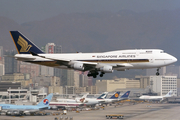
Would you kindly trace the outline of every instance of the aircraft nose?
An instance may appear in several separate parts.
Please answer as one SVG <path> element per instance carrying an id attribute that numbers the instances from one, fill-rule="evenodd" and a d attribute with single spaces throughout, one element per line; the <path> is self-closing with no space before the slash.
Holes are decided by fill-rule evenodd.
<path id="1" fill-rule="evenodd" d="M 172 57 L 172 61 L 173 63 L 177 62 L 177 58 L 173 56 Z"/>

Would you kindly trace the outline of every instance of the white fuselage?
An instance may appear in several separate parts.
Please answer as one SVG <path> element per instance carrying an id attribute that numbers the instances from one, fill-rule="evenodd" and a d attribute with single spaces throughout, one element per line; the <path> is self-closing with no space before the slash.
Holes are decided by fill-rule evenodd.
<path id="1" fill-rule="evenodd" d="M 79 53 L 59 54 L 37 54 L 40 56 L 34 56 L 30 54 L 17 54 L 15 55 L 16 59 L 37 64 L 67 69 L 74 69 L 62 64 L 57 62 L 56 60 L 67 61 L 70 63 L 72 61 L 80 62 L 84 64 L 85 63 L 94 63 L 96 64 L 96 68 L 99 68 L 107 65 L 109 66 L 113 66 L 113 69 L 116 70 L 135 69 L 136 69 L 159 68 L 171 64 L 177 61 L 177 59 L 171 55 L 167 53 L 166 54 L 163 50 L 157 49 L 142 49 L 138 50 L 123 50 L 107 52 L 99 53 Z"/>
<path id="2" fill-rule="evenodd" d="M 139 97 L 139 99 L 152 100 L 157 100 L 155 99 L 159 100 L 162 100 L 163 98 L 163 96 L 148 96 L 144 95 L 144 96 Z"/>

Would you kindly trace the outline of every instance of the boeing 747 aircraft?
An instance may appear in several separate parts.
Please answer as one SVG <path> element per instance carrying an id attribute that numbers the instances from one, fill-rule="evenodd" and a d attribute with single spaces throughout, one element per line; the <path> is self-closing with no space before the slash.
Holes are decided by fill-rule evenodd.
<path id="1" fill-rule="evenodd" d="M 153 96 L 143 95 L 139 97 L 139 99 L 148 100 L 164 100 L 164 98 L 172 97 L 173 93 L 173 91 L 171 89 L 166 95 L 162 96 Z"/>
<path id="2" fill-rule="evenodd" d="M 119 92 L 115 92 L 111 97 L 107 99 L 107 98 L 104 99 L 105 101 L 104 105 L 105 104 L 111 103 L 116 102 L 117 102 L 119 97 L 120 92 L 118 91 Z"/>
<path id="3" fill-rule="evenodd" d="M 47 66 L 65 69 L 72 69 L 82 71 L 89 71 L 88 76 L 93 76 L 95 79 L 100 72 L 100 78 L 101 76 L 102 78 L 105 73 L 112 73 L 114 69 L 115 70 L 120 71 L 124 71 L 130 69 L 140 69 L 157 68 L 157 72 L 156 75 L 159 75 L 159 70 L 161 67 L 169 65 L 177 61 L 177 59 L 173 56 L 159 49 L 142 49 L 126 50 L 122 50 L 112 51 L 100 53 L 79 53 L 57 54 L 48 54 L 44 53 L 33 43 L 27 38 L 19 32 L 17 31 L 10 31 L 12 38 L 18 52 L 14 57 L 18 60 Z"/>
<path id="4" fill-rule="evenodd" d="M 8 115 L 25 115 L 29 113 L 31 113 L 35 114 L 35 112 L 45 110 L 50 108 L 49 106 L 49 102 L 50 102 L 53 96 L 52 92 L 51 94 L 50 94 L 45 98 L 38 104 L 36 106 L 34 105 L 20 105 L 4 104 L 0 104 L 0 110 L 1 112 L 5 112 L 7 116 Z"/>

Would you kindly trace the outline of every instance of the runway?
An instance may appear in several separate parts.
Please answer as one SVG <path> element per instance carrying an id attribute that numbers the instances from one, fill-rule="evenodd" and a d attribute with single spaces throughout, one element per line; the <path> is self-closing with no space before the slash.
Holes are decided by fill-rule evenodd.
<path id="1" fill-rule="evenodd" d="M 1 115 L 0 118 L 0 120 L 29 120 L 33 119 L 38 120 L 53 120 L 56 118 L 63 118 L 63 120 L 67 117 L 68 117 L 68 120 L 70 120 L 70 118 L 73 118 L 73 120 L 102 120 L 106 119 L 105 115 L 108 114 L 123 114 L 125 120 L 167 120 L 179 120 L 180 118 L 180 104 L 155 104 L 141 103 L 133 105 L 134 104 L 125 103 L 125 104 L 117 106 L 118 107 L 113 106 L 109 106 L 105 107 L 105 109 L 86 111 L 80 111 L 80 113 L 76 113 L 75 111 L 69 112 L 68 111 L 67 115 L 58 115 L 54 116 L 50 115 L 44 116 L 29 116 L 17 117 Z M 48 110 L 48 112 L 54 112 L 49 110 Z"/>

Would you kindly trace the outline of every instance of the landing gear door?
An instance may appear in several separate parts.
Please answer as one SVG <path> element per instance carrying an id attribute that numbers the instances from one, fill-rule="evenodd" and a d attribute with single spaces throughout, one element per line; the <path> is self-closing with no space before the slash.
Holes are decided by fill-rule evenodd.
<path id="1" fill-rule="evenodd" d="M 149 62 L 151 63 L 155 62 L 154 61 L 153 57 L 150 57 Z"/>

